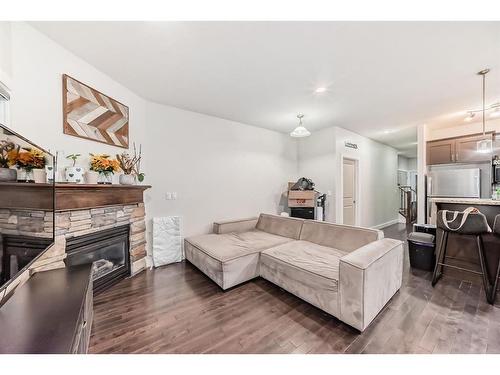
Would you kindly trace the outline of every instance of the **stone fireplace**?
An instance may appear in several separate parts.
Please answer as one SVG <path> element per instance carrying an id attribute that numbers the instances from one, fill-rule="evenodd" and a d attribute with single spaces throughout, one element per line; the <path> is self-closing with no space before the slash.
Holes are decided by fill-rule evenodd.
<path id="1" fill-rule="evenodd" d="M 103 259 L 96 266 L 95 273 L 108 274 L 108 278 L 102 282 L 100 288 L 129 275 L 135 275 L 146 268 L 146 235 L 145 212 L 143 192 L 151 186 L 56 184 L 55 191 L 55 215 L 44 203 L 40 196 L 47 195 L 47 202 L 52 200 L 48 198 L 54 193 L 48 184 L 16 184 L 15 191 L 3 190 L 4 197 L 10 201 L 13 207 L 22 205 L 30 207 L 30 212 L 8 209 L 1 213 L 5 217 L 1 223 L 5 232 L 14 235 L 28 234 L 32 237 L 48 238 L 54 230 L 54 244 L 30 266 L 25 275 L 20 278 L 22 283 L 32 274 L 36 272 L 60 268 L 81 262 L 85 259 L 93 261 Z M 117 261 L 116 255 L 121 249 L 123 261 Z M 33 194 L 38 194 L 38 200 L 32 200 Z M 108 251 L 99 252 L 99 248 L 104 248 Z M 107 268 L 108 273 L 102 267 Z M 113 243 L 112 239 L 118 240 Z"/>
<path id="2" fill-rule="evenodd" d="M 84 235 L 69 238 L 66 242 L 66 252 L 67 256 L 65 262 L 69 267 L 79 265 L 93 263 L 93 289 L 95 294 L 103 290 L 122 279 L 130 275 L 130 258 L 129 254 L 130 244 L 129 237 L 130 225 L 126 224 L 109 229 L 101 230 Z"/>

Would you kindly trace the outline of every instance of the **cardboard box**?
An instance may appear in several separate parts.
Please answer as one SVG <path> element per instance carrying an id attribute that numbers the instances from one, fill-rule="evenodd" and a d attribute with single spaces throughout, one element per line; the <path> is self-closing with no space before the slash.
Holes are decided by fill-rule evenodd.
<path id="1" fill-rule="evenodd" d="M 312 200 L 316 199 L 317 195 L 317 193 L 313 190 L 306 191 L 294 190 L 289 190 L 288 197 L 290 199 L 299 199 Z"/>
<path id="2" fill-rule="evenodd" d="M 291 207 L 315 207 L 315 200 L 313 199 L 288 199 L 288 206 Z"/>

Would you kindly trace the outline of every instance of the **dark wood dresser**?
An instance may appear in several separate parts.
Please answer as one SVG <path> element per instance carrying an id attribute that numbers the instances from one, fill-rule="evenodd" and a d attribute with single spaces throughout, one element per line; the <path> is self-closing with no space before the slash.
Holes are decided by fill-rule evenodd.
<path id="1" fill-rule="evenodd" d="M 93 297 L 91 271 L 91 265 L 85 265 L 76 267 L 36 273 L 23 285 L 16 290 L 14 294 L 0 309 L 0 353 L 53 354 L 86 353 L 88 348 L 93 315 Z"/>

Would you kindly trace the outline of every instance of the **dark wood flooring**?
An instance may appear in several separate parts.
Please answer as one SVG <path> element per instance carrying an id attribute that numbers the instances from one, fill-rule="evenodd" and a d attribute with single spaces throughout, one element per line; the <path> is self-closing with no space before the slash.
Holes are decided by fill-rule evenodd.
<path id="1" fill-rule="evenodd" d="M 500 304 L 492 306 L 486 303 L 484 292 L 480 286 L 451 278 L 443 278 L 435 288 L 431 287 L 429 272 L 410 270 L 406 253 L 403 286 L 374 321 L 362 334 L 345 324 L 263 279 L 256 279 L 225 292 L 192 265 L 184 262 L 145 272 L 133 278 L 124 280 L 95 298 L 95 314 L 90 349 L 90 353 L 500 353 Z M 406 225 L 396 224 L 384 230 L 386 237 L 406 239 Z"/>

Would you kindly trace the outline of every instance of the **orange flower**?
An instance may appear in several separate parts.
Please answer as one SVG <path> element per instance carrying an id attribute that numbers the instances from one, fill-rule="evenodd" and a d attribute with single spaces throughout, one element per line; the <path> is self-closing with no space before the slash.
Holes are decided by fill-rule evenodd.
<path id="1" fill-rule="evenodd" d="M 90 165 L 90 169 L 97 172 L 103 172 L 114 173 L 120 170 L 119 165 L 117 161 L 113 159 L 109 159 L 110 156 L 106 154 L 90 154 L 91 156 Z"/>
<path id="2" fill-rule="evenodd" d="M 17 167 L 29 171 L 33 169 L 40 169 L 45 167 L 45 154 L 41 151 L 37 149 L 31 148 L 25 148 L 26 151 L 19 152 L 15 158 Z"/>

